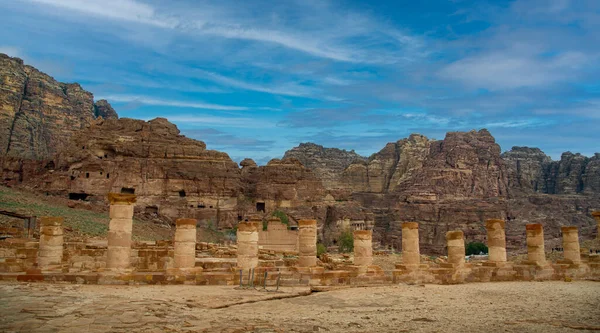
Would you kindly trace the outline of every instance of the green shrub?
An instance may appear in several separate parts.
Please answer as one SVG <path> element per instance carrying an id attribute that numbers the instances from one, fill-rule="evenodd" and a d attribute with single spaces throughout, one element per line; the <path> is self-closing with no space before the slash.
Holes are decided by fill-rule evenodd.
<path id="1" fill-rule="evenodd" d="M 481 253 L 487 254 L 488 252 L 488 247 L 484 244 L 480 242 L 471 242 L 467 244 L 466 249 L 466 255 L 478 255 Z"/>
<path id="2" fill-rule="evenodd" d="M 280 219 L 282 223 L 288 226 L 289 226 L 289 219 L 285 212 L 279 210 L 275 210 L 271 215 Z"/>
<path id="3" fill-rule="evenodd" d="M 317 243 L 317 256 L 319 256 L 327 252 L 327 247 L 325 245 L 321 243 Z"/>
<path id="4" fill-rule="evenodd" d="M 338 239 L 338 244 L 340 253 L 341 252 L 352 252 L 354 248 L 354 244 L 353 233 L 351 230 L 347 230 L 343 232 L 342 233 Z"/>

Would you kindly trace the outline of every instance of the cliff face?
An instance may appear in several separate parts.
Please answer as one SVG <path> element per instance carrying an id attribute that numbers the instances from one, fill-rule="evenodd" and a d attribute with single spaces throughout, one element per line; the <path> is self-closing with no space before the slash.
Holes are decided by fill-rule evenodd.
<path id="1" fill-rule="evenodd" d="M 509 186 L 516 196 L 531 193 L 558 194 L 600 194 L 600 153 L 590 158 L 569 152 L 563 153 L 559 161 L 553 161 L 537 148 L 513 147 L 511 151 L 506 152 L 502 156 L 507 165 L 509 176 Z"/>
<path id="2" fill-rule="evenodd" d="M 237 199 L 240 192 L 240 171 L 236 163 L 225 153 L 206 149 L 205 143 L 181 136 L 176 126 L 161 118 L 146 121 L 124 118 L 120 119 L 97 120 L 85 130 L 75 133 L 67 146 L 59 152 L 53 162 L 54 170 L 41 176 L 43 180 L 33 179 L 29 182 L 30 186 L 41 186 L 44 191 L 77 199 L 104 201 L 108 192 L 135 193 L 138 197 L 138 208 L 153 213 L 158 213 L 174 218 L 184 216 L 198 218 L 205 221 L 212 220 L 214 224 L 223 227 L 233 225 L 237 220 Z"/>
<path id="3" fill-rule="evenodd" d="M 299 146 L 285 152 L 284 159 L 289 158 L 295 158 L 301 162 L 304 166 L 312 170 L 319 178 L 322 182 L 324 187 L 328 189 L 339 189 L 342 185 L 340 178 L 341 174 L 348 166 L 354 162 L 366 161 L 366 158 L 359 155 L 352 151 L 348 151 L 335 148 L 324 148 L 323 146 L 311 143 L 301 143 Z"/>
<path id="4" fill-rule="evenodd" d="M 61 83 L 31 66 L 24 65 L 22 60 L 18 58 L 12 58 L 4 54 L 0 54 L 0 119 L 0 157 L 4 156 L 17 158 L 43 160 L 51 158 L 58 148 L 66 145 L 70 137 L 77 131 L 89 125 L 96 117 L 95 109 L 112 110 L 111 117 L 116 117 L 116 113 L 106 101 L 97 106 L 94 105 L 92 94 L 82 89 L 78 83 L 71 84 Z"/>

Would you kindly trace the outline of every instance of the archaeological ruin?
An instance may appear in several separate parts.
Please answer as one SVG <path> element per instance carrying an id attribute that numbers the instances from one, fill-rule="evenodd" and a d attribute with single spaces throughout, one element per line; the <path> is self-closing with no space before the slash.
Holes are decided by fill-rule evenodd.
<path id="1" fill-rule="evenodd" d="M 353 230 L 354 251 L 349 262 L 340 262 L 332 266 L 327 254 L 317 257 L 317 224 L 315 219 L 299 219 L 297 232 L 288 234 L 279 229 L 273 235 L 260 237 L 264 220 L 255 215 L 239 223 L 237 229 L 237 242 L 227 246 L 196 241 L 197 219 L 177 218 L 173 241 L 150 242 L 134 242 L 132 235 L 132 217 L 136 201 L 135 194 L 109 193 L 110 224 L 107 241 L 103 242 L 93 241 L 70 242 L 63 239 L 63 217 L 39 217 L 39 238 L 8 238 L 0 241 L 0 279 L 6 281 L 35 281 L 104 284 L 171 284 L 234 285 L 246 283 L 268 286 L 291 286 L 295 285 L 318 286 L 387 284 L 412 282 L 442 284 L 450 284 L 486 281 L 588 279 L 600 277 L 600 255 L 580 246 L 578 228 L 569 226 L 562 227 L 563 256 L 553 262 L 548 259 L 544 239 L 544 227 L 539 224 L 528 224 L 525 231 L 527 238 L 527 257 L 516 261 L 507 261 L 507 251 L 505 243 L 505 220 L 489 218 L 486 222 L 489 254 L 482 259 L 473 259 L 465 254 L 464 231 L 456 230 L 446 232 L 447 256 L 439 261 L 425 260 L 420 248 L 419 222 L 403 222 L 402 237 L 403 249 L 394 269 L 386 271 L 373 263 L 377 255 L 372 242 L 372 230 Z M 281 222 L 271 217 L 267 226 L 280 227 Z M 294 235 L 295 241 L 286 240 Z"/>

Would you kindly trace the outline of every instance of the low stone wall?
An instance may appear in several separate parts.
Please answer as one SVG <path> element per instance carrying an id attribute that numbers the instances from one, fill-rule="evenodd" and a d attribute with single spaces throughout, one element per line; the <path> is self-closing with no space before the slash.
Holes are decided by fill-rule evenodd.
<path id="1" fill-rule="evenodd" d="M 269 220 L 266 231 L 260 230 L 259 233 L 259 249 L 282 251 L 298 251 L 298 230 L 289 230 L 286 224 L 281 223 L 279 219 L 274 220 Z"/>

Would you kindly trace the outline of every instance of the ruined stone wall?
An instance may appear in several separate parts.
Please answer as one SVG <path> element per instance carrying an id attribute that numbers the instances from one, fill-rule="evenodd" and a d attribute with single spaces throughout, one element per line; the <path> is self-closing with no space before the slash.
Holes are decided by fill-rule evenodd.
<path id="1" fill-rule="evenodd" d="M 277 220 L 278 221 L 269 221 L 266 231 L 262 230 L 259 231 L 259 249 L 281 251 L 298 252 L 298 230 L 289 230 L 287 225 L 284 224 Z"/>

